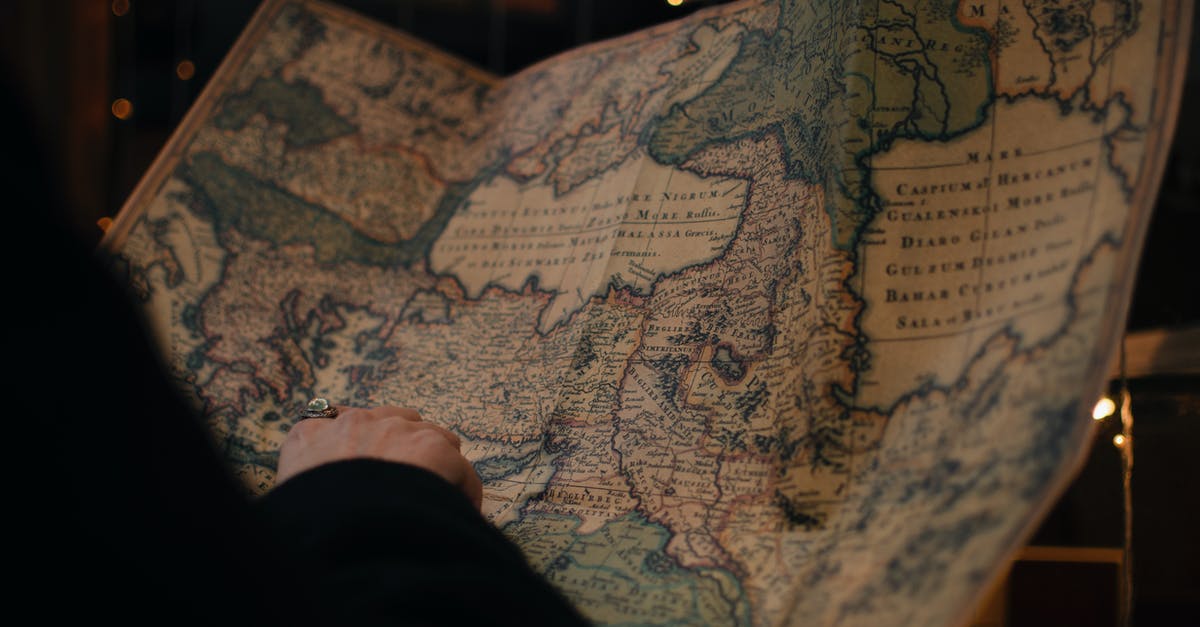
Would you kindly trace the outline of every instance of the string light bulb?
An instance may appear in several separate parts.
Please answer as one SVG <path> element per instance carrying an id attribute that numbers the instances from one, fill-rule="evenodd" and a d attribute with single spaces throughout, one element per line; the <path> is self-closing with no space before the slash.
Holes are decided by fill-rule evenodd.
<path id="1" fill-rule="evenodd" d="M 684 0 L 666 0 L 668 5 L 677 7 L 682 5 L 684 2 Z"/>
<path id="2" fill-rule="evenodd" d="M 179 79 L 186 81 L 194 77 L 195 73 L 195 64 L 190 60 L 184 59 L 177 64 L 176 69 L 176 74 Z"/>
<path id="3" fill-rule="evenodd" d="M 1114 414 L 1116 410 L 1116 405 L 1114 401 L 1106 396 L 1098 401 L 1094 407 L 1092 416 L 1094 420 L 1102 420 Z"/>
<path id="4" fill-rule="evenodd" d="M 1115 447 L 1122 448 L 1126 444 L 1127 438 L 1122 434 L 1116 434 L 1113 438 L 1113 443 Z"/>
<path id="5" fill-rule="evenodd" d="M 112 102 L 111 109 L 113 116 L 121 120 L 128 120 L 133 114 L 133 105 L 131 101 L 125 98 L 120 98 Z"/>

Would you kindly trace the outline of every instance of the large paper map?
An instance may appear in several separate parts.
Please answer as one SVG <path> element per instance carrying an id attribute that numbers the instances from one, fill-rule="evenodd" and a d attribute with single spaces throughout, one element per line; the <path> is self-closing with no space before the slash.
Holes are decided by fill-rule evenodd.
<path id="1" fill-rule="evenodd" d="M 560 56 L 500 80 L 406 36 L 333 6 L 312 2 L 267 2 L 124 210 L 107 240 L 148 309 L 180 380 L 207 417 L 232 466 L 257 491 L 270 487 L 277 450 L 302 403 L 317 394 L 348 405 L 400 404 L 458 432 L 485 485 L 485 512 L 586 615 L 603 624 L 960 624 L 1084 458 L 1092 431 L 1087 413 L 1100 392 L 1123 324 L 1139 248 L 1160 178 L 1177 107 L 1192 4 L 1178 0 L 818 0 L 738 2 Z"/>

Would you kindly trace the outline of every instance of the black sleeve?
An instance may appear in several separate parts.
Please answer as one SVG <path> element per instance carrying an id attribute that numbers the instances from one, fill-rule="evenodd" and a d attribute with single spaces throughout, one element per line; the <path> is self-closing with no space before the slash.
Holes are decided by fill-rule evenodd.
<path id="1" fill-rule="evenodd" d="M 4 441 L 5 567 L 14 582 L 6 585 L 10 612 L 40 624 L 205 625 L 237 626 L 298 625 L 303 618 L 286 605 L 266 603 L 293 588 L 284 574 L 287 557 L 259 540 L 262 524 L 255 519 L 247 496 L 227 470 L 203 423 L 176 388 L 130 295 L 67 218 L 17 99 L 0 76 L 0 208 L 4 213 L 6 238 L 0 245 L 0 263 L 5 271 L 0 370 L 4 379 Z"/>
<path id="2" fill-rule="evenodd" d="M 339 625 L 582 625 L 587 623 L 557 591 L 532 570 L 518 549 L 476 511 L 460 490 L 427 470 L 402 464 L 363 459 L 328 464 L 295 476 L 264 496 L 258 504 L 264 519 L 271 521 L 278 539 L 302 562 L 323 605 L 335 609 Z"/>

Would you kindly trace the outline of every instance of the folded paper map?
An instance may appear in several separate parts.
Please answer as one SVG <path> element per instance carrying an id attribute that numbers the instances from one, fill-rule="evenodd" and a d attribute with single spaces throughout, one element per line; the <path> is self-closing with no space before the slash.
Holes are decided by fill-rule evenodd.
<path id="1" fill-rule="evenodd" d="M 485 486 L 484 512 L 584 614 L 602 624 L 961 625 L 1084 461 L 1094 431 L 1088 413 L 1101 392 L 1124 325 L 1140 247 L 1163 170 L 1179 100 L 1192 4 L 1182 0 L 745 0 L 562 54 L 508 77 L 495 77 L 404 34 L 328 3 L 266 1 L 124 209 L 105 240 L 145 305 L 176 376 L 205 416 L 232 467 L 259 492 L 271 486 L 278 447 L 305 401 L 318 394 L 344 405 L 404 404 L 458 433 Z"/>

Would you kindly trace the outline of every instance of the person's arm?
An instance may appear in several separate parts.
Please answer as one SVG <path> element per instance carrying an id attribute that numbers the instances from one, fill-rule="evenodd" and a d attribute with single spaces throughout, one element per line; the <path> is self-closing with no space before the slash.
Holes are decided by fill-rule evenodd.
<path id="1" fill-rule="evenodd" d="M 283 542 L 303 562 L 320 604 L 334 609 L 340 624 L 495 625 L 586 625 L 575 609 L 528 565 L 520 551 L 479 513 L 480 483 L 477 474 L 458 450 L 458 439 L 450 432 L 421 420 L 414 410 L 385 407 L 370 410 L 344 409 L 338 419 L 308 419 L 297 424 L 281 449 L 277 486 L 258 501 L 259 508 Z"/>

